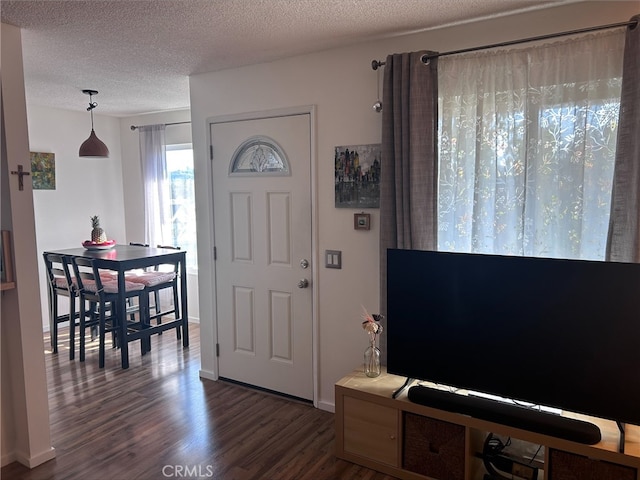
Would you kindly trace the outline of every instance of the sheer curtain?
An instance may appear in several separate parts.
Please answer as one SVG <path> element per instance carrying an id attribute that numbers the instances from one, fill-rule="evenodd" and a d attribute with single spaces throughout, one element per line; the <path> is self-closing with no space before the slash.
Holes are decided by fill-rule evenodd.
<path id="1" fill-rule="evenodd" d="M 391 248 L 434 250 L 436 246 L 437 222 L 436 194 L 437 188 L 437 159 L 436 150 L 438 85 L 437 80 L 437 59 L 432 59 L 427 66 L 420 59 L 426 51 L 387 55 L 384 72 L 381 165 L 380 209 L 380 312 L 386 315 L 386 251 Z M 386 356 L 386 336 L 383 328 L 381 344 L 384 363 Z"/>
<path id="2" fill-rule="evenodd" d="M 526 48 L 439 58 L 439 135 L 438 250 L 587 259 L 604 259 L 606 249 L 621 86 L 624 29 L 619 29 L 560 42 Z"/>
<path id="3" fill-rule="evenodd" d="M 640 262 L 640 112 L 640 25 L 626 30 L 620 120 L 617 149 L 608 243 L 607 248 L 607 259 L 615 261 Z M 640 21 L 640 15 L 635 15 L 632 20 Z"/>
<path id="4" fill-rule="evenodd" d="M 150 125 L 139 127 L 139 137 L 145 208 L 145 242 L 152 246 L 169 244 L 171 240 L 170 230 L 171 224 L 170 187 L 166 164 L 165 125 Z"/>

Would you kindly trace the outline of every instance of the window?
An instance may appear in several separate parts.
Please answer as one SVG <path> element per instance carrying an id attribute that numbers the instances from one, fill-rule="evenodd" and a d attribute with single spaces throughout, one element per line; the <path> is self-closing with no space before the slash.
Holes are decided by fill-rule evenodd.
<path id="1" fill-rule="evenodd" d="M 260 136 L 256 136 L 248 139 L 242 143 L 233 156 L 230 167 L 230 175 L 260 174 L 269 175 L 290 175 L 289 164 L 283 150 L 279 147 L 275 141 L 267 137 Z"/>
<path id="2" fill-rule="evenodd" d="M 187 269 L 192 270 L 197 270 L 197 252 L 194 184 L 193 153 L 192 144 L 182 144 L 178 145 L 166 145 L 166 157 L 167 173 L 170 182 L 171 208 L 171 244 L 176 245 L 187 251 Z"/>
<path id="3" fill-rule="evenodd" d="M 610 32 L 536 47 L 439 59 L 439 147 L 438 250 L 451 251 L 604 260 L 608 227 L 620 97 L 624 35 L 620 32 Z"/>

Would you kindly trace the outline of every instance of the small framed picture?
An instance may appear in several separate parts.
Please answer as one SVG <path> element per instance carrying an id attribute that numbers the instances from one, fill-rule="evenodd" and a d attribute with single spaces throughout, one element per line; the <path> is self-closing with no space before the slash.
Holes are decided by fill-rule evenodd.
<path id="1" fill-rule="evenodd" d="M 6 284 L 14 282 L 14 275 L 12 253 L 11 236 L 11 232 L 6 230 L 1 230 L 0 257 L 0 261 L 1 283 Z M 4 284 L 3 288 L 4 291 Z"/>
<path id="2" fill-rule="evenodd" d="M 370 214 L 364 213 L 354 213 L 354 229 L 359 230 L 370 230 Z"/>

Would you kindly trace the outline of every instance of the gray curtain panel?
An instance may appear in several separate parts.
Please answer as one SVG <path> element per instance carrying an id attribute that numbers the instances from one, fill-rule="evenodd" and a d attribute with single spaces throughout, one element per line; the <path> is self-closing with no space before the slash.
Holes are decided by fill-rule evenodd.
<path id="1" fill-rule="evenodd" d="M 385 316 L 383 332 L 380 341 L 383 363 L 386 363 L 386 253 L 388 248 L 437 250 L 437 115 L 438 94 L 437 81 L 437 58 L 433 58 L 426 64 L 420 60 L 426 51 L 390 55 L 386 58 L 383 88 L 383 104 L 380 199 L 380 268 L 381 280 L 380 311 Z"/>
<path id="2" fill-rule="evenodd" d="M 635 262 L 640 264 L 640 94 L 640 25 L 636 25 L 635 28 L 627 27 L 623 65 L 623 74 L 619 121 L 609 229 L 607 243 L 606 259 L 610 261 Z M 631 20 L 640 21 L 640 15 L 636 15 Z"/>

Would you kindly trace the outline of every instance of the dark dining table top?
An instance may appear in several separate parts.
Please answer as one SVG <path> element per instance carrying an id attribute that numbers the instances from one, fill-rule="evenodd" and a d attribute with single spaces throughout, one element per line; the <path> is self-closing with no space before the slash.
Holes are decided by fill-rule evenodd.
<path id="1" fill-rule="evenodd" d="M 171 258 L 184 260 L 186 254 L 186 250 L 179 250 L 149 247 L 126 245 L 115 245 L 113 248 L 105 250 L 91 250 L 81 247 L 67 249 L 49 250 L 45 253 L 52 253 L 72 257 L 80 257 L 98 259 L 100 264 L 106 264 L 119 265 L 123 268 L 127 269 L 158 264 L 161 260 Z"/>

